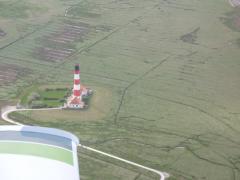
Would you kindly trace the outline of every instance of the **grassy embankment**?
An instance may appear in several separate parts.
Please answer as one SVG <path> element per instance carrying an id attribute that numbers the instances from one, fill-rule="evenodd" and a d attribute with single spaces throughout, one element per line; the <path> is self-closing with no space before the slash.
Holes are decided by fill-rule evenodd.
<path id="1" fill-rule="evenodd" d="M 31 108 L 47 108 L 58 107 L 63 106 L 63 105 L 66 101 L 67 97 L 70 96 L 71 90 L 65 87 L 66 88 L 60 87 L 54 87 L 48 86 L 48 88 L 42 87 L 34 86 L 25 91 L 21 98 L 20 103 L 21 106 Z"/>

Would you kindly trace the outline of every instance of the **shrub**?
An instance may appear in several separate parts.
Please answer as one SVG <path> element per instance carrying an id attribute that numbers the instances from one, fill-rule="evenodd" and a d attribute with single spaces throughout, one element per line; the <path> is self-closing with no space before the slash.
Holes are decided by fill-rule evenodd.
<path id="1" fill-rule="evenodd" d="M 32 101 L 31 105 L 29 106 L 32 108 L 44 108 L 48 106 L 41 101 Z"/>
<path id="2" fill-rule="evenodd" d="M 57 88 L 54 90 L 59 91 L 67 91 L 69 89 L 67 88 Z"/>
<path id="3" fill-rule="evenodd" d="M 67 101 L 65 99 L 61 99 L 60 98 L 59 102 L 63 103 Z"/>
<path id="4" fill-rule="evenodd" d="M 28 96 L 27 100 L 28 104 L 31 104 L 33 101 L 38 100 L 41 98 L 40 94 L 37 93 L 37 92 L 33 92 Z"/>
<path id="5" fill-rule="evenodd" d="M 45 97 L 42 99 L 47 100 L 58 100 L 58 98 L 53 98 Z"/>

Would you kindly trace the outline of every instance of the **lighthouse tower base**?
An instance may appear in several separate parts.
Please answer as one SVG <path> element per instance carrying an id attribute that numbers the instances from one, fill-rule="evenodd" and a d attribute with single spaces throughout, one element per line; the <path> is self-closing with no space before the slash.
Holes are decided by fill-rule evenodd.
<path id="1" fill-rule="evenodd" d="M 83 109 L 85 107 L 85 103 L 81 100 L 81 97 L 78 97 L 70 96 L 67 101 L 66 108 L 75 109 Z"/>
<path id="2" fill-rule="evenodd" d="M 82 109 L 87 107 L 87 105 L 83 100 L 84 97 L 87 97 L 91 95 L 92 94 L 92 90 L 87 88 L 83 86 L 81 86 L 80 96 L 74 96 L 74 92 L 67 100 L 67 103 L 65 104 L 65 108 L 74 109 Z"/>

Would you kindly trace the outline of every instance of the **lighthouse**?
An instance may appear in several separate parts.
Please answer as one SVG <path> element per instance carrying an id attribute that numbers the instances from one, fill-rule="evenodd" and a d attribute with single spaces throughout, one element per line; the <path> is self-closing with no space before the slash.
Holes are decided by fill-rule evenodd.
<path id="1" fill-rule="evenodd" d="M 71 95 L 67 100 L 66 108 L 77 109 L 82 109 L 87 106 L 83 100 L 83 96 L 84 97 L 90 96 L 92 91 L 88 88 L 84 87 L 86 86 L 81 85 L 80 74 L 80 68 L 79 64 L 76 64 L 74 70 L 74 81 L 72 93 Z"/>
<path id="2" fill-rule="evenodd" d="M 80 77 L 80 68 L 78 63 L 76 66 L 75 64 L 74 79 L 73 93 L 75 97 L 81 98 L 81 92 Z"/>

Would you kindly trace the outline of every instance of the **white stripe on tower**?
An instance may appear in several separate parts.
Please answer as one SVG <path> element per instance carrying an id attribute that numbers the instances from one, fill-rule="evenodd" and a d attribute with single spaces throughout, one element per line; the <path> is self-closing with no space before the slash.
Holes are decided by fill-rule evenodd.
<path id="1" fill-rule="evenodd" d="M 80 90 L 80 83 L 79 85 L 75 85 L 74 83 L 74 90 Z"/>
<path id="2" fill-rule="evenodd" d="M 80 88 L 81 90 L 80 83 L 80 69 L 78 64 L 76 65 L 75 65 L 74 80 L 74 85 L 73 90 L 74 96 L 79 97 L 81 96 Z"/>
<path id="3" fill-rule="evenodd" d="M 74 74 L 74 80 L 80 79 L 80 74 Z"/>

